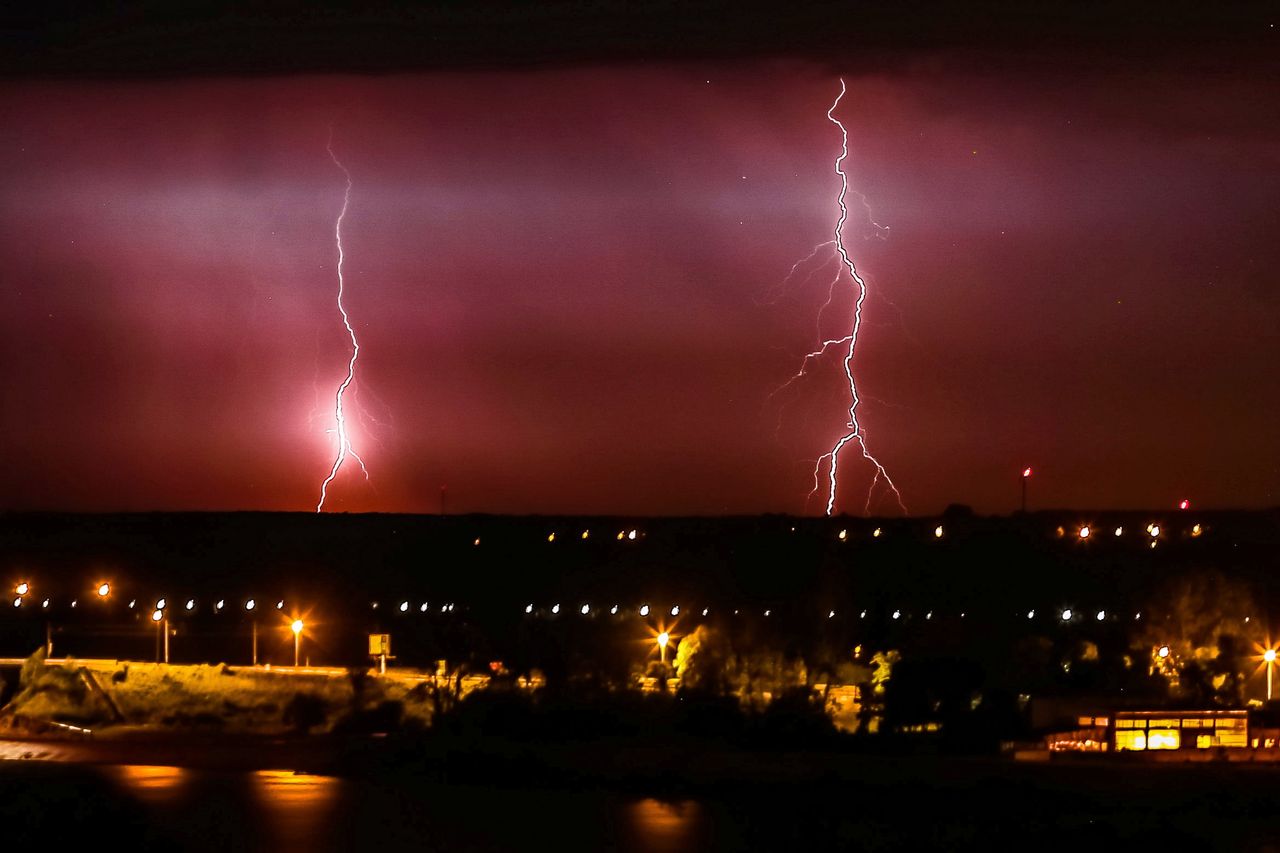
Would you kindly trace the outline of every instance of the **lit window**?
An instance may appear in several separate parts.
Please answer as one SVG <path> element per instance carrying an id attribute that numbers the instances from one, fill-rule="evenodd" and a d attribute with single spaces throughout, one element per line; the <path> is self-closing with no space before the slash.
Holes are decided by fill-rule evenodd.
<path id="1" fill-rule="evenodd" d="M 1115 744 L 1117 752 L 1127 750 L 1140 751 L 1147 749 L 1147 741 L 1146 732 L 1139 730 L 1117 730 L 1115 734 Z"/>

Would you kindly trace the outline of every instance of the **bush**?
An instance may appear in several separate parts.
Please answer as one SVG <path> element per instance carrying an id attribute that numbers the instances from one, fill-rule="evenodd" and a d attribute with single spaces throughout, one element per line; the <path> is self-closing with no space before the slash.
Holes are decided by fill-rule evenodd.
<path id="1" fill-rule="evenodd" d="M 321 726 L 327 719 L 328 709 L 324 700 L 315 694 L 298 692 L 284 706 L 282 717 L 284 724 L 294 729 L 298 734 L 307 734 L 311 729 Z"/>
<path id="2" fill-rule="evenodd" d="M 785 742 L 804 741 L 814 741 L 832 737 L 836 732 L 833 722 L 825 712 L 821 698 L 816 692 L 806 687 L 798 687 L 778 693 L 761 714 L 758 721 L 760 730 L 768 739 Z"/>

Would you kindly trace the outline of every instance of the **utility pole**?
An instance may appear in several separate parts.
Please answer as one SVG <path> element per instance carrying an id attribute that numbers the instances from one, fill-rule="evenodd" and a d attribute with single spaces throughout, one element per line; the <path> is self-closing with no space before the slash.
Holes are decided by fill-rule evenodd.
<path id="1" fill-rule="evenodd" d="M 1032 475 L 1032 468 L 1029 466 L 1023 469 L 1021 480 L 1021 511 L 1024 515 L 1027 511 L 1027 504 L 1028 482 Z"/>
<path id="2" fill-rule="evenodd" d="M 257 622 L 255 618 L 252 623 L 252 665 L 256 667 L 258 664 L 258 641 Z"/>
<path id="3" fill-rule="evenodd" d="M 164 635 L 164 663 L 168 665 L 170 661 L 170 631 L 166 617 L 162 620 L 162 624 Z"/>
<path id="4" fill-rule="evenodd" d="M 46 659 L 52 658 L 53 650 L 52 627 L 50 622 L 46 622 L 46 641 L 45 645 L 46 649 Z"/>

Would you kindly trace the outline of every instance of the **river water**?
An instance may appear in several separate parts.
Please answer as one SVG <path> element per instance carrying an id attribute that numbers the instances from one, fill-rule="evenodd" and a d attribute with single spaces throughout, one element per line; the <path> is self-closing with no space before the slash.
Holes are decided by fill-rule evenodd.
<path id="1" fill-rule="evenodd" d="M 712 849 L 714 815 L 701 802 L 621 796 L 595 791 L 538 791 L 424 784 L 413 786 L 294 773 L 288 770 L 212 771 L 145 765 L 84 765 L 30 761 L 0 761 L 0 840 L 51 850 L 128 842 L 128 849 L 213 851 L 268 850 L 277 853 L 364 850 L 383 852 L 405 850 L 488 851 L 524 849 L 686 851 Z M 715 832 L 722 849 L 736 848 L 730 826 Z"/>
<path id="2" fill-rule="evenodd" d="M 590 788 L 540 788 L 527 778 L 521 787 L 310 775 L 284 770 L 210 770 L 151 765 L 77 763 L 73 747 L 0 742 L 0 850 L 262 851 L 311 853 L 344 850 L 390 853 L 397 851 L 653 851 L 657 853 L 826 850 L 1160 849 L 1280 850 L 1280 800 L 1274 796 L 1280 768 L 1106 763 L 1027 766 L 992 760 L 849 757 L 848 773 L 803 786 L 755 784 L 717 788 L 696 796 L 643 796 Z"/>

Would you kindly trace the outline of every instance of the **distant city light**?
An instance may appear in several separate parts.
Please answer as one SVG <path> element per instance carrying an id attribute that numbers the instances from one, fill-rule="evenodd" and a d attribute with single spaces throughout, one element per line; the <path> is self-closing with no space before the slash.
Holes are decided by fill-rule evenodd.
<path id="1" fill-rule="evenodd" d="M 473 546 L 478 546 L 482 543 L 481 542 L 480 538 L 475 538 L 473 542 Z"/>
<path id="2" fill-rule="evenodd" d="M 702 616 L 705 617 L 707 616 L 709 612 L 709 608 L 704 608 L 701 613 Z"/>
<path id="3" fill-rule="evenodd" d="M 878 527 L 874 529 L 872 534 L 873 538 L 879 538 L 882 534 L 882 529 Z"/>
<path id="4" fill-rule="evenodd" d="M 926 620 L 931 620 L 932 615 L 932 611 L 928 611 L 926 614 Z"/>
<path id="5" fill-rule="evenodd" d="M 110 591 L 110 587 L 109 583 L 103 582 L 98 586 L 97 593 L 100 597 L 105 597 L 109 595 Z"/>
<path id="6" fill-rule="evenodd" d="M 639 609 L 639 615 L 642 617 L 647 617 L 650 612 L 650 606 L 647 604 L 643 604 Z"/>
<path id="7" fill-rule="evenodd" d="M 558 614 L 561 606 L 557 603 L 550 609 L 553 614 Z"/>
<path id="8" fill-rule="evenodd" d="M 285 604 L 284 600 L 279 600 L 276 605 L 276 610 L 283 610 Z"/>
<path id="9" fill-rule="evenodd" d="M 28 593 L 30 588 L 29 583 L 25 582 L 20 582 L 15 589 L 18 596 L 23 596 Z"/>
<path id="10" fill-rule="evenodd" d="M 186 602 L 185 609 L 189 611 L 193 610 L 195 606 L 195 599 L 190 599 Z"/>
<path id="11" fill-rule="evenodd" d="M 45 598 L 42 603 L 42 608 L 47 609 L 50 605 L 50 599 Z M 130 606 L 132 607 L 132 601 Z"/>
<path id="12" fill-rule="evenodd" d="M 867 614 L 867 610 L 863 610 L 860 612 L 860 616 L 859 618 L 865 619 Z"/>
<path id="13" fill-rule="evenodd" d="M 161 598 L 156 601 L 155 606 L 155 610 L 163 610 L 167 605 L 167 601 L 165 598 Z"/>
<path id="14" fill-rule="evenodd" d="M 1114 531 L 1114 536 L 1118 537 L 1122 536 L 1123 532 L 1123 526 L 1117 526 Z"/>
<path id="15" fill-rule="evenodd" d="M 901 614 L 899 610 L 894 610 L 891 615 L 892 615 L 892 619 L 897 620 L 899 619 Z"/>
<path id="16" fill-rule="evenodd" d="M 531 603 L 526 606 L 524 613 L 531 614 L 533 611 L 533 604 Z"/>
<path id="17" fill-rule="evenodd" d="M 151 617 L 153 622 L 159 622 L 163 617 L 163 611 L 160 609 L 155 609 Z"/>
<path id="18" fill-rule="evenodd" d="M 246 601 L 245 606 L 246 611 L 251 611 L 255 609 L 256 605 L 256 600 L 251 598 Z M 376 603 L 374 603 L 374 607 L 376 608 Z"/>
<path id="19" fill-rule="evenodd" d="M 847 539 L 848 534 L 846 529 L 841 529 L 838 534 L 838 539 L 842 541 L 848 540 Z"/>
<path id="20" fill-rule="evenodd" d="M 1062 621 L 1070 621 L 1073 615 L 1073 611 L 1070 608 L 1062 609 L 1061 616 Z"/>
<path id="21" fill-rule="evenodd" d="M 583 604 L 580 609 L 581 614 L 585 616 L 589 614 L 590 608 L 588 604 Z"/>
<path id="22" fill-rule="evenodd" d="M 1170 654 L 1170 648 L 1166 645 L 1162 645 L 1158 650 L 1157 655 L 1162 659 L 1168 658 Z"/>
<path id="23" fill-rule="evenodd" d="M 409 608 L 409 603 L 406 599 L 406 601 L 402 601 L 399 607 L 400 612 L 407 612 Z"/>
<path id="24" fill-rule="evenodd" d="M 1105 610 L 1099 610 L 1096 615 L 1097 621 L 1104 621 L 1106 617 L 1106 613 Z"/>
<path id="25" fill-rule="evenodd" d="M 1160 536 L 1161 529 L 1158 524 L 1153 524 L 1148 525 L 1147 531 L 1150 536 L 1154 538 Z"/>
<path id="26" fill-rule="evenodd" d="M 637 529 L 632 529 L 628 534 L 628 540 L 635 540 L 637 537 Z"/>
<path id="27" fill-rule="evenodd" d="M 771 610 L 767 609 L 763 612 L 765 617 L 769 617 L 771 614 Z"/>
<path id="28" fill-rule="evenodd" d="M 934 530 L 934 536 L 939 539 L 943 537 L 944 533 L 943 525 L 938 525 Z"/>
<path id="29" fill-rule="evenodd" d="M 19 596 L 14 598 L 13 605 L 16 608 L 21 607 L 23 600 L 21 596 Z"/>
<path id="30" fill-rule="evenodd" d="M 581 534 L 581 539 L 586 541 L 589 537 L 589 530 L 583 530 Z"/>
<path id="31" fill-rule="evenodd" d="M 1085 525 L 1080 528 L 1078 534 L 1080 539 L 1086 539 L 1090 536 L 1091 530 L 1089 526 Z"/>
<path id="32" fill-rule="evenodd" d="M 547 540 L 550 544 L 551 543 L 555 541 L 555 533 L 553 532 L 548 535 Z"/>
<path id="33" fill-rule="evenodd" d="M 219 611 L 223 609 L 225 605 L 225 601 L 220 599 L 216 602 L 215 606 L 215 610 Z"/>
<path id="34" fill-rule="evenodd" d="M 615 615 L 618 613 L 619 607 L 616 603 L 610 609 L 610 614 Z"/>
<path id="35" fill-rule="evenodd" d="M 829 619 L 834 618 L 835 614 L 835 610 L 830 610 L 828 616 Z"/>
<path id="36" fill-rule="evenodd" d="M 420 606 L 420 612 L 425 613 L 429 610 L 429 602 L 423 602 Z"/>
<path id="37" fill-rule="evenodd" d="M 72 608 L 76 608 L 78 603 L 78 600 L 72 600 L 70 605 Z"/>
<path id="38" fill-rule="evenodd" d="M 1194 538 L 1200 536 L 1203 531 L 1201 524 L 1198 523 L 1192 526 L 1191 534 Z"/>
<path id="39" fill-rule="evenodd" d="M 1033 609 L 1027 612 L 1027 619 L 1029 620 L 1034 619 L 1035 614 L 1035 610 Z"/>
<path id="40" fill-rule="evenodd" d="M 679 615 L 680 611 L 679 605 L 673 605 L 670 611 L 670 615 L 674 617 Z"/>

